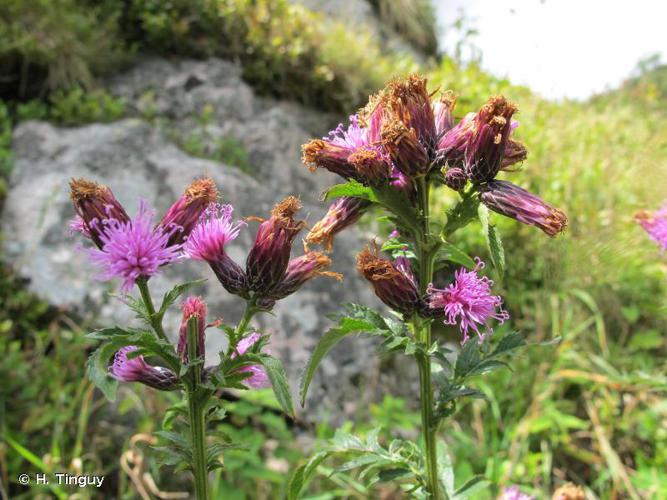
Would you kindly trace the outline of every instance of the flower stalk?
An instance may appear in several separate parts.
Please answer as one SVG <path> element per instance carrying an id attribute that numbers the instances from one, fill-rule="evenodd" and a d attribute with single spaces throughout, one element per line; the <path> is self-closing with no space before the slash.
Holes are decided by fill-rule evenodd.
<path id="1" fill-rule="evenodd" d="M 158 317 L 153 303 L 148 285 L 148 279 L 144 277 L 140 277 L 136 283 L 149 316 L 152 327 L 158 337 L 162 340 L 168 340 L 163 328 L 161 318 Z"/>

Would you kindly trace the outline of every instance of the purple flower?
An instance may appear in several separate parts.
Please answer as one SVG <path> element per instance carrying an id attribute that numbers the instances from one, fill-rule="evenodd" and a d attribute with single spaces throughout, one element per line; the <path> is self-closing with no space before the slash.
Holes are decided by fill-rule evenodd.
<path id="1" fill-rule="evenodd" d="M 505 487 L 502 492 L 501 497 L 500 495 L 499 500 L 535 500 L 535 497 L 521 492 L 518 486 L 513 486 L 509 487 Z"/>
<path id="2" fill-rule="evenodd" d="M 153 227 L 153 212 L 147 208 L 146 203 L 142 200 L 136 217 L 126 221 L 121 221 L 112 218 L 106 219 L 97 224 L 101 248 L 88 250 L 91 260 L 102 268 L 102 279 L 108 279 L 119 278 L 123 280 L 121 290 L 125 292 L 129 291 L 139 278 L 148 278 L 155 275 L 162 266 L 180 258 L 181 245 L 169 245 L 169 241 L 173 233 L 177 228 L 166 229 L 159 227 Z"/>
<path id="3" fill-rule="evenodd" d="M 536 226 L 548 235 L 553 237 L 566 229 L 568 221 L 565 213 L 542 200 L 542 199 L 526 190 L 507 181 L 499 181 L 495 180 L 480 187 L 480 199 L 489 209 L 528 225 Z"/>
<path id="4" fill-rule="evenodd" d="M 297 291 L 303 284 L 317 276 L 328 276 L 341 281 L 342 277 L 340 274 L 324 270 L 331 266 L 331 259 L 327 256 L 321 253 L 312 251 L 307 251 L 304 255 L 290 260 L 286 272 L 278 286 L 270 293 L 270 298 L 274 300 L 279 300 L 288 296 Z"/>
<path id="5" fill-rule="evenodd" d="M 450 188 L 456 191 L 460 191 L 464 189 L 467 182 L 467 177 L 463 169 L 456 167 L 452 167 L 447 170 L 445 174 L 445 184 Z"/>
<path id="6" fill-rule="evenodd" d="M 103 222 L 109 219 L 113 219 L 121 223 L 126 223 L 130 219 L 126 212 L 114 195 L 109 187 L 81 178 L 70 180 L 70 197 L 73 203 L 77 216 L 70 225 L 71 230 L 80 232 L 92 240 L 97 247 L 101 249 L 104 244 L 101 238 L 101 233 L 105 228 Z"/>
<path id="7" fill-rule="evenodd" d="M 177 352 L 182 359 L 183 363 L 187 363 L 189 359 L 188 346 L 188 324 L 192 317 L 197 319 L 197 357 L 201 358 L 205 357 L 205 336 L 207 307 L 205 301 L 200 297 L 192 296 L 185 299 L 182 308 L 182 320 L 179 332 L 179 339 L 177 348 Z"/>
<path id="8" fill-rule="evenodd" d="M 139 382 L 159 390 L 173 390 L 177 388 L 177 377 L 175 373 L 166 368 L 149 365 L 141 355 L 132 358 L 128 358 L 128 354 L 139 349 L 135 346 L 126 346 L 117 351 L 112 364 L 109 369 L 110 375 L 115 379 L 126 382 Z"/>
<path id="9" fill-rule="evenodd" d="M 460 329 L 464 336 L 461 343 L 465 343 L 469 338 L 469 332 L 471 328 L 478 336 L 481 342 L 494 331 L 487 325 L 491 319 L 495 319 L 502 323 L 509 318 L 509 314 L 502 307 L 502 300 L 500 296 L 492 295 L 491 290 L 493 282 L 486 277 L 478 276 L 477 271 L 485 266 L 477 257 L 477 266 L 469 272 L 465 267 L 455 272 L 455 281 L 444 289 L 436 289 L 432 283 L 427 288 L 427 296 L 428 308 L 445 314 L 444 323 L 448 325 L 459 324 Z M 485 326 L 485 331 L 481 332 L 478 326 Z"/>
<path id="10" fill-rule="evenodd" d="M 342 123 L 324 138 L 313 140 L 302 146 L 302 161 L 313 170 L 318 167 L 326 169 L 347 179 L 354 179 L 364 183 L 377 184 L 388 178 L 391 171 L 391 162 L 387 154 L 378 144 L 379 139 L 381 112 L 378 108 L 368 113 L 367 119 L 363 122 L 358 115 L 351 115 L 349 119 L 350 123 L 346 128 Z"/>
<path id="11" fill-rule="evenodd" d="M 270 386 L 268 377 L 263 367 L 259 365 L 252 365 L 244 367 L 239 370 L 241 372 L 248 372 L 252 375 L 242 381 L 251 388 L 260 388 Z M 245 354 L 261 337 L 260 333 L 253 332 L 239 342 L 234 353 L 232 353 L 232 358 Z"/>
<path id="12" fill-rule="evenodd" d="M 330 206 L 325 216 L 313 226 L 306 238 L 306 242 L 309 243 L 322 245 L 327 253 L 332 250 L 335 235 L 350 226 L 356 223 L 370 206 L 371 202 L 363 199 L 350 197 L 343 197 L 335 200 Z"/>
<path id="13" fill-rule="evenodd" d="M 246 273 L 249 289 L 267 297 L 273 289 L 280 283 L 287 269 L 289 261 L 293 240 L 305 225 L 305 221 L 298 221 L 293 218 L 301 207 L 300 201 L 296 197 L 290 196 L 275 205 L 271 213 L 271 217 L 261 223 L 257 232 L 254 244 L 249 253 L 246 262 Z"/>
<path id="14" fill-rule="evenodd" d="M 641 225 L 648 234 L 663 250 L 667 251 L 667 202 L 665 202 L 659 210 L 652 212 L 643 210 L 638 212 L 635 216 L 635 220 Z"/>
<path id="15" fill-rule="evenodd" d="M 185 241 L 197 223 L 200 217 L 210 205 L 217 199 L 218 194 L 217 187 L 211 178 L 202 178 L 194 181 L 190 184 L 183 194 L 169 209 L 158 224 L 167 230 L 173 227 L 179 227 L 177 231 L 173 232 L 168 245 L 180 244 Z"/>
<path id="16" fill-rule="evenodd" d="M 379 257 L 377 246 L 374 244 L 365 248 L 357 257 L 357 269 L 371 284 L 375 293 L 386 305 L 399 312 L 406 314 L 412 314 L 420 308 L 421 302 L 418 286 L 408 259 L 403 257 L 396 258 L 393 262 Z"/>
<path id="17" fill-rule="evenodd" d="M 229 205 L 211 204 L 201 217 L 185 242 L 184 250 L 187 257 L 197 260 L 203 260 L 207 262 L 224 288 L 230 293 L 247 298 L 247 281 L 245 273 L 238 264 L 231 259 L 225 251 L 225 246 L 237 237 L 241 229 L 247 224 L 242 221 L 232 223 L 233 206 Z"/>

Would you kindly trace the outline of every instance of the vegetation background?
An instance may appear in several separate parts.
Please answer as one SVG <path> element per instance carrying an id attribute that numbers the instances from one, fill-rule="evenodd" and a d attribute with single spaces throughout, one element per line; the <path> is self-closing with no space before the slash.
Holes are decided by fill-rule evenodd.
<path id="1" fill-rule="evenodd" d="M 475 110 L 490 94 L 504 93 L 521 106 L 519 135 L 531 153 L 523 168 L 521 184 L 567 211 L 571 222 L 567 234 L 552 241 L 532 229 L 499 219 L 509 266 L 500 286 L 515 327 L 537 341 L 562 337 L 557 347 L 528 350 L 509 373 L 497 374 L 479 384 L 490 400 L 464 404 L 444 433 L 460 484 L 474 474 L 484 474 L 493 486 L 479 498 L 493 498 L 502 486 L 516 483 L 541 498 L 567 479 L 583 486 L 589 498 L 667 498 L 667 259 L 632 220 L 635 210 L 658 207 L 667 195 L 667 68 L 656 59 L 646 59 L 621 87 L 581 102 L 544 100 L 526 88 L 484 73 L 476 62 L 463 62 L 454 54 L 439 54 L 433 9 L 427 0 L 369 0 L 386 29 L 398 34 L 411 51 L 387 49 L 377 34 L 362 27 L 351 28 L 286 0 L 0 0 L 0 196 L 4 196 L 12 166 L 11 129 L 23 119 L 43 119 L 67 126 L 115 120 L 130 113 L 131 104 L 109 95 L 101 84 L 105 76 L 120 71 L 143 53 L 204 58 L 218 55 L 241 63 L 244 78 L 259 92 L 343 115 L 353 111 L 391 76 L 417 69 L 429 75 L 430 83 L 455 90 L 460 95 L 458 113 Z M 146 435 L 161 425 L 151 417 L 168 405 L 170 396 L 138 388 L 111 406 L 85 379 L 85 358 L 90 348 L 76 319 L 30 295 L 7 261 L 0 272 L 0 490 L 5 497 L 66 496 L 75 492 L 54 486 L 25 489 L 15 481 L 20 471 L 81 471 L 104 474 L 107 479 L 99 495 L 132 498 L 139 495 L 130 465 L 140 457 L 162 491 L 182 491 L 188 479 L 152 462 Z M 248 444 L 247 449 L 228 452 L 215 487 L 220 498 L 280 498 L 289 472 L 317 445 L 292 435 L 330 437 L 334 430 L 325 421 L 303 430 L 282 418 L 266 393 L 249 393 L 230 402 L 233 416 L 221 430 Z M 409 402 L 389 396 L 343 426 L 362 433 L 377 425 L 411 436 L 419 419 Z M 309 490 L 309 498 L 366 498 L 354 474 L 333 474 L 330 463 Z M 216 151 L 203 151 L 196 139 L 182 139 L 186 151 L 252 169 L 241 146 L 224 140 Z M 482 237 L 470 232 L 466 244 L 471 255 L 484 255 Z M 397 494 L 389 484 L 378 484 L 374 496 L 388 498 Z"/>

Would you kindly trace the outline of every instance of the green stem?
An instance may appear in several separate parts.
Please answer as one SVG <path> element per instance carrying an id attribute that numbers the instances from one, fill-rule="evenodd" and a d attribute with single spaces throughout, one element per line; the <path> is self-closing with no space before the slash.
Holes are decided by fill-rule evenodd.
<path id="1" fill-rule="evenodd" d="M 192 470 L 194 478 L 195 496 L 196 500 L 205 500 L 209 499 L 205 436 L 204 404 L 200 397 L 200 391 L 202 364 L 198 363 L 193 367 L 192 378 L 192 383 L 188 385 L 187 394 L 192 444 Z M 197 350 L 198 338 L 198 320 L 195 316 L 188 321 L 188 358 L 191 362 L 198 360 Z"/>
<path id="2" fill-rule="evenodd" d="M 439 488 L 436 437 L 436 427 L 433 414 L 433 391 L 431 377 L 431 361 L 429 356 L 422 355 L 417 358 L 419 368 L 420 386 L 420 397 L 422 428 L 425 447 L 425 455 L 426 475 L 428 482 L 428 489 L 432 499 L 437 500 L 443 498 Z M 419 263 L 419 281 L 422 294 L 424 294 L 428 285 L 433 280 L 435 251 L 437 247 L 433 241 L 430 233 L 429 214 L 429 185 L 425 178 L 421 178 L 418 183 L 419 207 L 422 217 L 422 233 L 417 236 L 416 240 Z M 428 348 L 431 343 L 431 323 L 415 316 L 413 323 L 417 340 Z"/>
<path id="3" fill-rule="evenodd" d="M 148 286 L 148 280 L 145 278 L 139 278 L 136 283 L 140 291 L 141 297 L 148 312 L 151 324 L 157 336 L 163 340 L 168 340 L 161 323 L 161 318 L 158 318 L 153 303 Z"/>
<path id="4" fill-rule="evenodd" d="M 240 337 L 245 331 L 249 323 L 257 311 L 256 300 L 257 299 L 253 298 L 247 301 L 244 313 L 237 327 L 236 334 Z"/>

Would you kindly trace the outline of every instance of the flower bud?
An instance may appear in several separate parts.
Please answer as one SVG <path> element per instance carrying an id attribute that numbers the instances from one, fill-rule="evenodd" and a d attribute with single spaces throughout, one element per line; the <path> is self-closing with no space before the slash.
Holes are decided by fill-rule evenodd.
<path id="1" fill-rule="evenodd" d="M 456 191 L 462 191 L 466 185 L 467 181 L 467 177 L 464 171 L 461 168 L 456 167 L 447 169 L 444 177 L 445 183 L 448 187 Z"/>
<path id="2" fill-rule="evenodd" d="M 369 207 L 372 203 L 370 201 L 359 198 L 349 197 L 342 197 L 334 201 L 330 206 L 325 216 L 311 229 L 306 238 L 306 242 L 309 243 L 322 245 L 327 252 L 331 251 L 333 247 L 333 242 L 335 235 L 350 226 L 356 223 Z"/>
<path id="3" fill-rule="evenodd" d="M 383 126 L 382 133 L 382 141 L 385 148 L 388 152 L 395 165 L 402 173 L 411 178 L 427 173 L 430 163 L 427 151 L 420 142 L 414 129 L 407 128 L 404 123 L 398 120 L 393 120 Z"/>
<path id="4" fill-rule="evenodd" d="M 433 103 L 433 111 L 437 138 L 441 137 L 454 126 L 453 109 L 456 103 L 456 97 L 452 91 L 444 91 L 437 101 Z"/>
<path id="5" fill-rule="evenodd" d="M 209 206 L 212 203 L 216 201 L 218 194 L 217 188 L 211 178 L 203 178 L 196 180 L 190 184 L 183 194 L 169 209 L 160 222 L 159 226 L 166 228 L 176 227 L 180 229 L 175 231 L 170 239 L 170 245 L 183 243 L 185 239 L 189 236 L 201 216 Z"/>
<path id="6" fill-rule="evenodd" d="M 104 245 L 100 235 L 104 230 L 103 222 L 107 220 L 112 219 L 122 224 L 127 222 L 131 219 L 115 197 L 111 189 L 106 186 L 82 178 L 70 180 L 70 197 L 77 215 L 80 219 L 71 226 L 90 237 L 97 247 L 101 249 Z"/>
<path id="7" fill-rule="evenodd" d="M 246 272 L 249 288 L 253 291 L 258 292 L 262 295 L 269 295 L 282 279 L 288 266 L 293 240 L 301 229 L 305 226 L 305 221 L 295 221 L 294 217 L 302 205 L 296 197 L 289 196 L 276 205 L 271 212 L 271 217 L 260 224 L 253 246 L 248 255 L 246 263 Z"/>
<path id="8" fill-rule="evenodd" d="M 379 257 L 377 245 L 373 244 L 360 252 L 357 257 L 357 269 L 372 285 L 375 293 L 388 307 L 405 314 L 411 314 L 420 309 L 421 302 L 418 287 L 409 262 L 405 257 L 399 257 L 393 262 Z"/>
<path id="9" fill-rule="evenodd" d="M 491 181 L 481 187 L 480 199 L 489 209 L 528 225 L 536 226 L 550 236 L 555 236 L 566 228 L 568 220 L 564 212 L 552 206 L 528 191 L 507 181 Z"/>
<path id="10" fill-rule="evenodd" d="M 341 275 L 337 273 L 325 271 L 331 264 L 331 259 L 327 256 L 321 253 L 312 251 L 308 251 L 303 256 L 296 258 L 290 260 L 285 274 L 282 280 L 270 295 L 272 299 L 279 300 L 295 292 L 307 281 L 317 276 L 328 276 L 339 280 L 343 279 Z"/>
<path id="11" fill-rule="evenodd" d="M 513 115 L 517 110 L 516 106 L 501 96 L 491 97 L 473 118 L 473 133 L 466 146 L 465 153 L 465 166 L 469 179 L 476 184 L 493 180 L 501 167 L 511 132 L 513 127 L 511 119 Z"/>
<path id="12" fill-rule="evenodd" d="M 138 349 L 134 346 L 126 346 L 117 351 L 112 364 L 109 369 L 110 375 L 115 379 L 126 382 L 139 382 L 150 387 L 160 390 L 167 391 L 178 389 L 178 378 L 174 372 L 166 368 L 149 365 L 141 355 L 132 358 L 128 358 L 128 354 Z"/>
<path id="13" fill-rule="evenodd" d="M 190 296 L 186 299 L 182 306 L 182 320 L 179 332 L 179 339 L 177 347 L 177 352 L 184 364 L 189 362 L 188 343 L 188 323 L 192 318 L 196 318 L 197 334 L 197 346 L 196 353 L 198 358 L 203 358 L 205 355 L 205 335 L 207 308 L 206 304 L 201 297 Z"/>

